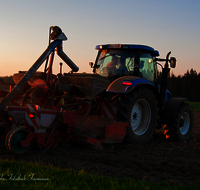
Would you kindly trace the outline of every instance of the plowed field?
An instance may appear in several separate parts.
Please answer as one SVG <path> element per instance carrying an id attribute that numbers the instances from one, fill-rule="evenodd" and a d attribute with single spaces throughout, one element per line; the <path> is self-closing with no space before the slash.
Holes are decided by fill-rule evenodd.
<path id="1" fill-rule="evenodd" d="M 65 144 L 48 150 L 46 152 L 42 152 L 37 149 L 29 149 L 24 155 L 15 155 L 7 151 L 5 147 L 1 148 L 0 155 L 0 159 L 9 159 L 38 162 L 45 164 L 59 165 L 63 168 L 70 168 L 74 170 L 83 170 L 108 176 L 127 177 L 135 179 L 159 182 L 164 182 L 172 184 L 192 183 L 200 185 L 200 112 L 195 112 L 194 118 L 195 120 L 194 131 L 190 139 L 186 142 L 169 142 L 163 134 L 162 130 L 158 130 L 151 141 L 146 145 L 134 145 L 130 144 L 126 145 L 122 144 L 116 144 L 111 147 L 103 147 L 99 148 L 69 144 Z"/>

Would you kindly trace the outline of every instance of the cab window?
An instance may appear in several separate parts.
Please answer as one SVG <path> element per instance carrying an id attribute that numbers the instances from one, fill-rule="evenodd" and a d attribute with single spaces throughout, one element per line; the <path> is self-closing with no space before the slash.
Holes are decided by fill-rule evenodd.
<path id="1" fill-rule="evenodd" d="M 143 78 L 147 79 L 148 80 L 153 83 L 155 82 L 155 74 L 156 74 L 155 70 L 155 66 L 154 64 L 152 55 L 148 53 L 142 53 L 140 56 L 140 73 L 142 73 Z"/>
<path id="2" fill-rule="evenodd" d="M 118 50 L 102 50 L 99 57 L 98 58 L 97 64 L 96 73 L 101 75 L 104 76 L 124 75 L 125 75 L 129 73 L 129 72 L 134 70 L 134 52 Z"/>

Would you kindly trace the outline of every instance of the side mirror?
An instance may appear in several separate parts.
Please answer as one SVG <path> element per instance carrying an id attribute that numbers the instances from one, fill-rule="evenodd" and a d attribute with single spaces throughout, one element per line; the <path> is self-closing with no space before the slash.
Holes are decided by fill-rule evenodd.
<path id="1" fill-rule="evenodd" d="M 93 62 L 89 62 L 89 65 L 92 69 L 93 67 Z"/>
<path id="2" fill-rule="evenodd" d="M 169 61 L 170 62 L 170 66 L 171 68 L 175 68 L 176 66 L 176 58 L 175 57 L 171 57 Z"/>

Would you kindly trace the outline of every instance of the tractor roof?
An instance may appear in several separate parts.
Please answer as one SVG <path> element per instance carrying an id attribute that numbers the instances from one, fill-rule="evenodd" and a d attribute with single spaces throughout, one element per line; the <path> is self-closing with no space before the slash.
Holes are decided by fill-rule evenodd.
<path id="1" fill-rule="evenodd" d="M 159 56 L 159 52 L 158 51 L 153 49 L 152 47 L 144 45 L 132 44 L 106 44 L 104 45 L 97 45 L 95 49 L 99 50 L 108 49 L 126 49 L 141 50 L 145 50 L 149 51 L 155 56 Z"/>

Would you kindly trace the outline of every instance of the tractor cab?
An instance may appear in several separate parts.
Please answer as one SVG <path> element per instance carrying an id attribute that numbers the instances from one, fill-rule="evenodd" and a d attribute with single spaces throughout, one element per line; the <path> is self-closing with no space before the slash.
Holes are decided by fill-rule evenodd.
<path id="1" fill-rule="evenodd" d="M 133 75 L 138 76 L 144 78 L 153 83 L 154 83 L 157 77 L 157 67 L 154 61 L 155 56 L 159 56 L 159 52 L 155 50 L 151 47 L 143 45 L 137 45 L 131 44 L 133 45 L 123 44 L 108 44 L 106 45 L 97 45 L 95 49 L 99 50 L 98 53 L 94 66 L 91 62 L 90 65 L 94 68 L 93 72 L 102 76 L 107 77 L 111 79 L 115 79 L 121 76 L 128 75 Z"/>

